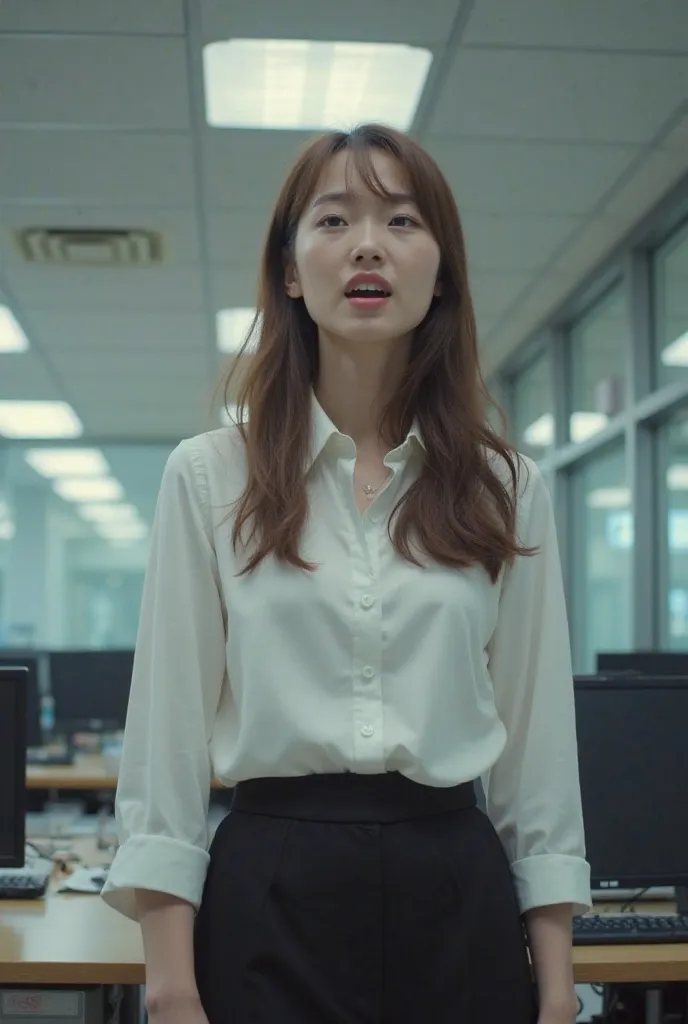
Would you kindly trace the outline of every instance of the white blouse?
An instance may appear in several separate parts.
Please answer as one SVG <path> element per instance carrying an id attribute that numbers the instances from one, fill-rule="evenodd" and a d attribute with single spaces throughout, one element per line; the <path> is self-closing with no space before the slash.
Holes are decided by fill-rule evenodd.
<path id="1" fill-rule="evenodd" d="M 568 629 L 553 515 L 548 491 L 535 464 L 526 458 L 518 500 L 518 533 L 522 544 L 539 547 L 538 555 L 518 557 L 494 585 L 481 567 L 458 571 L 426 560 L 421 568 L 398 557 L 387 534 L 388 518 L 397 500 L 418 474 L 425 449 L 418 428 L 384 459 L 393 476 L 364 513 L 358 512 L 353 486 L 355 441 L 339 432 L 313 397 L 313 445 L 307 480 L 310 514 L 300 553 L 320 566 L 311 573 L 266 558 L 252 575 L 237 577 L 246 553 L 232 551 L 230 505 L 244 490 L 247 465 L 237 428 L 232 426 L 182 442 L 170 456 L 161 484 L 144 591 L 116 806 L 121 843 L 102 896 L 111 906 L 135 918 L 135 888 L 162 891 L 199 905 L 208 863 L 207 807 L 213 774 L 228 785 L 247 778 L 340 772 L 375 773 L 395 770 L 424 785 L 444 787 L 482 778 L 491 819 L 507 851 L 522 909 L 566 901 L 582 909 L 590 904 L 590 876 L 584 850 Z"/>

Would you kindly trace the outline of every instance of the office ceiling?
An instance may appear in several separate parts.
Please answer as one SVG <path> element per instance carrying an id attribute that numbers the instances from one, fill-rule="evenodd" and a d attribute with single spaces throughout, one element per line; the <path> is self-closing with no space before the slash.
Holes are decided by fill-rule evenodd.
<path id="1" fill-rule="evenodd" d="M 215 312 L 222 307 L 253 305 L 258 252 L 270 209 L 282 178 L 307 136 L 290 132 L 230 131 L 206 127 L 203 112 L 202 46 L 213 39 L 254 36 L 404 42 L 430 47 L 435 59 L 413 131 L 444 168 L 463 214 L 485 366 L 493 369 L 688 169 L 688 5 L 685 0 L 518 0 L 374 0 L 299 0 L 233 4 L 208 0 L 6 0 L 0 4 L 0 298 L 14 310 L 32 343 L 26 354 L 0 355 L 0 398 L 61 399 L 73 405 L 90 440 L 176 440 L 213 424 L 207 405 L 220 363 L 215 340 Z M 159 266 L 124 269 L 57 267 L 27 263 L 15 239 L 18 229 L 51 227 L 135 228 L 160 233 L 164 257 Z"/>

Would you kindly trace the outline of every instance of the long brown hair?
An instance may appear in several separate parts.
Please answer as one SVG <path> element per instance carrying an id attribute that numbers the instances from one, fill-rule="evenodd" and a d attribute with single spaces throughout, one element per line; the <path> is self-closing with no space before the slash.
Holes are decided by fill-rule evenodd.
<path id="1" fill-rule="evenodd" d="M 223 385 L 227 403 L 242 356 L 255 337 L 258 345 L 237 392 L 238 427 L 247 451 L 248 485 L 236 503 L 232 538 L 235 551 L 245 526 L 250 526 L 249 541 L 257 540 L 255 548 L 240 575 L 253 571 L 268 555 L 307 571 L 318 567 L 301 559 L 298 546 L 307 518 L 306 468 L 311 439 L 311 394 L 318 375 L 318 331 L 302 300 L 288 297 L 285 290 L 285 259 L 291 252 L 299 222 L 330 158 L 346 149 L 365 185 L 378 195 L 386 196 L 385 187 L 376 173 L 372 153 L 380 150 L 396 159 L 403 168 L 422 217 L 439 245 L 441 294 L 414 333 L 406 371 L 395 394 L 383 411 L 379 425 L 380 437 L 393 447 L 401 442 L 417 419 L 425 445 L 424 465 L 418 477 L 395 506 L 388 527 L 396 552 L 410 563 L 421 564 L 411 551 L 411 538 L 436 562 L 458 569 L 481 563 L 494 583 L 504 563 L 533 550 L 520 547 L 515 536 L 519 457 L 487 423 L 488 396 L 479 368 L 475 317 L 469 290 L 465 244 L 457 208 L 449 186 L 432 158 L 408 136 L 382 125 L 367 124 L 350 132 L 332 131 L 313 141 L 299 158 L 282 188 L 269 227 L 262 256 L 256 321 Z M 495 456 L 508 467 L 507 475 L 494 469 Z"/>

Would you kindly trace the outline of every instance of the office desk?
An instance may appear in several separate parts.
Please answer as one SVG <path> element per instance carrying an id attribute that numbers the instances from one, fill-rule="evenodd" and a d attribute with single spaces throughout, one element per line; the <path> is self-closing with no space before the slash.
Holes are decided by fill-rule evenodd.
<path id="1" fill-rule="evenodd" d="M 96 984 L 140 985 L 144 978 L 142 945 L 139 927 L 110 909 L 98 896 L 50 893 L 44 901 L 0 901 L 0 983 L 77 985 Z"/>
<path id="2" fill-rule="evenodd" d="M 95 790 L 106 789 L 116 789 L 118 777 L 106 769 L 103 758 L 99 755 L 84 755 L 77 758 L 74 764 L 62 766 L 28 765 L 26 772 L 27 789 Z"/>
<path id="3" fill-rule="evenodd" d="M 113 911 L 96 895 L 61 894 L 51 891 L 44 901 L 0 901 L 0 983 L 79 985 L 84 984 L 116 984 L 138 986 L 144 983 L 143 951 L 140 931 L 137 925 Z M 574 952 L 575 978 L 577 983 L 656 983 L 688 980 L 688 945 L 658 945 L 575 947 Z M 96 863 L 95 857 L 88 862 Z"/>
<path id="4" fill-rule="evenodd" d="M 59 766 L 31 765 L 27 766 L 26 777 L 27 788 L 33 790 L 115 790 L 117 786 L 117 775 L 108 770 L 101 755 L 79 755 L 73 765 Z M 219 789 L 224 788 L 221 783 L 214 779 L 212 788 Z"/>

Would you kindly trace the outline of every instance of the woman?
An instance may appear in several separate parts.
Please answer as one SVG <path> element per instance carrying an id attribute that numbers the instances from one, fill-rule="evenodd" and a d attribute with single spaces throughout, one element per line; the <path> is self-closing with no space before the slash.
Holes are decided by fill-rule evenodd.
<path id="1" fill-rule="evenodd" d="M 110 905 L 141 921 L 146 958 L 148 1010 L 156 1023 L 319 1024 L 571 1024 L 576 1015 L 571 962 L 571 914 L 589 903 L 589 873 L 584 854 L 567 627 L 551 504 L 537 467 L 516 455 L 487 425 L 461 227 L 451 192 L 432 159 L 409 138 L 381 126 L 366 126 L 317 139 L 298 160 L 278 199 L 263 252 L 257 350 L 242 383 L 239 424 L 183 442 L 170 457 L 161 487 L 142 611 L 117 803 L 122 839 L 104 894 Z M 206 853 L 206 812 L 212 775 L 236 787 L 231 810 Z M 489 818 L 476 808 L 473 781 L 484 780 Z M 524 922 L 537 990 L 534 995 Z"/>

